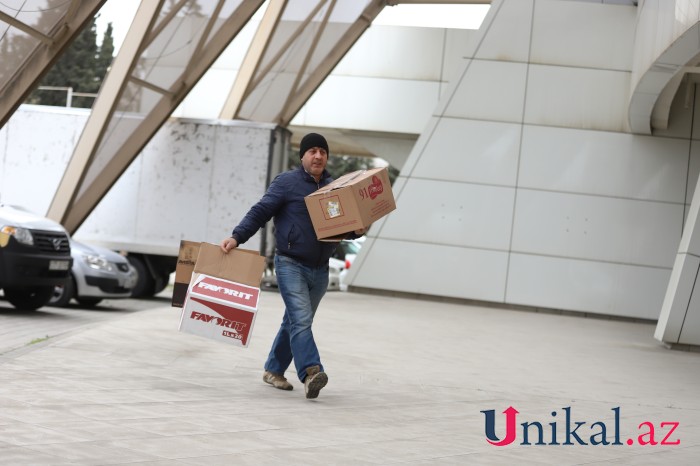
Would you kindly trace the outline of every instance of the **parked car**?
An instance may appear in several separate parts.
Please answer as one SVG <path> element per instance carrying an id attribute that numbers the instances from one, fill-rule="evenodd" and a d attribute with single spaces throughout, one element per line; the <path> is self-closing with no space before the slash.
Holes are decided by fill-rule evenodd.
<path id="1" fill-rule="evenodd" d="M 340 277 L 344 267 L 344 262 L 338 259 L 331 257 L 329 260 L 329 280 L 327 290 L 330 291 L 335 291 L 340 290 Z M 265 271 L 261 282 L 263 287 L 277 287 L 277 279 L 273 267 L 268 267 Z"/>
<path id="2" fill-rule="evenodd" d="M 353 262 L 360 250 L 365 238 L 364 236 L 354 240 L 345 240 L 341 241 L 333 256 L 337 260 L 342 261 L 343 267 L 339 275 L 339 289 L 343 291 L 347 290 L 347 285 L 345 281 L 348 271 L 351 267 Z"/>
<path id="3" fill-rule="evenodd" d="M 135 268 L 129 263 L 125 257 L 111 250 L 97 246 L 84 244 L 71 239 L 71 252 L 73 263 L 70 276 L 67 282 L 61 286 L 56 286 L 50 301 L 50 305 L 60 307 L 66 307 L 72 299 L 85 306 L 95 306 L 104 299 L 129 298 L 138 278 Z"/>
<path id="4" fill-rule="evenodd" d="M 63 286 L 69 278 L 72 262 L 68 232 L 58 223 L 32 213 L 21 207 L 0 204 L 0 283 L 5 299 L 18 309 L 27 310 L 35 310 L 49 303 L 55 286 Z"/>

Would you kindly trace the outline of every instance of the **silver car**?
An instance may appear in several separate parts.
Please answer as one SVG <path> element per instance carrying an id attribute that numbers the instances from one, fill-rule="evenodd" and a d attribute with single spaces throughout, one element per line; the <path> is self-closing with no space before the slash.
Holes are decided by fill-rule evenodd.
<path id="1" fill-rule="evenodd" d="M 61 307 L 67 306 L 71 299 L 75 299 L 79 304 L 86 306 L 94 306 L 104 299 L 129 298 L 137 280 L 137 273 L 124 256 L 108 249 L 97 246 L 83 244 L 71 239 L 70 244 L 73 261 L 71 277 L 65 286 L 55 288 L 54 293 L 49 305 Z"/>

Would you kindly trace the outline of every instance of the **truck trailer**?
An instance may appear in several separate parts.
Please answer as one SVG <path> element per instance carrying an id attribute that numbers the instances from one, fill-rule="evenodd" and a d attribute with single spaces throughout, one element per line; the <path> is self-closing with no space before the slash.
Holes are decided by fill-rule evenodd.
<path id="1" fill-rule="evenodd" d="M 101 246 L 123 253 L 138 272 L 139 278 L 132 296 L 149 296 L 162 291 L 175 268 L 180 239 L 217 243 L 230 232 L 251 206 L 262 196 L 274 177 L 286 169 L 290 140 L 289 130 L 276 125 L 242 121 L 178 119 L 174 118 L 166 122 L 102 199 L 73 236 L 77 241 Z M 89 114 L 87 110 L 23 105 L 0 131 L 0 201 L 20 206 L 41 215 L 46 213 Z M 270 258 L 274 249 L 273 236 L 269 226 L 250 239 L 244 246 Z"/>

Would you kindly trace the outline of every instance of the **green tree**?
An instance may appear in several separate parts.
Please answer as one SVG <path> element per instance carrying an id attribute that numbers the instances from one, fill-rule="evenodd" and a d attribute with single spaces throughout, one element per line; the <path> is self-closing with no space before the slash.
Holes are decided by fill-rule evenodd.
<path id="1" fill-rule="evenodd" d="M 114 48 L 111 22 L 108 26 L 103 37 L 102 45 L 98 47 L 95 19 L 92 19 L 40 82 L 39 86 L 64 87 L 71 87 L 76 93 L 97 93 L 104 77 L 112 61 Z M 66 106 L 66 92 L 36 89 L 29 97 L 28 103 L 45 105 Z M 90 108 L 94 101 L 93 97 L 75 96 L 72 101 L 72 107 Z"/>
<path id="2" fill-rule="evenodd" d="M 98 50 L 96 61 L 96 73 L 98 78 L 100 78 L 100 84 L 112 63 L 114 55 L 114 50 L 113 29 L 111 21 L 108 25 L 104 33 L 102 42 Z"/>

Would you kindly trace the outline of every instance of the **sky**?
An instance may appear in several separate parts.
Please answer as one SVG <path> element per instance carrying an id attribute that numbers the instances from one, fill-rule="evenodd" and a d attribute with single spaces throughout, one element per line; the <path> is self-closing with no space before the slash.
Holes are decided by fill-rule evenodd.
<path id="1" fill-rule="evenodd" d="M 379 25 L 412 26 L 470 29 L 478 29 L 490 6 L 491 5 L 432 5 L 418 4 L 412 5 L 407 4 L 389 7 L 385 7 L 373 23 Z M 116 54 L 127 33 L 132 19 L 141 0 L 108 0 L 100 11 L 100 16 L 96 22 L 98 36 L 98 40 L 101 40 L 108 23 L 112 22 L 115 47 Z M 261 15 L 264 10 L 264 5 L 256 14 Z"/>

